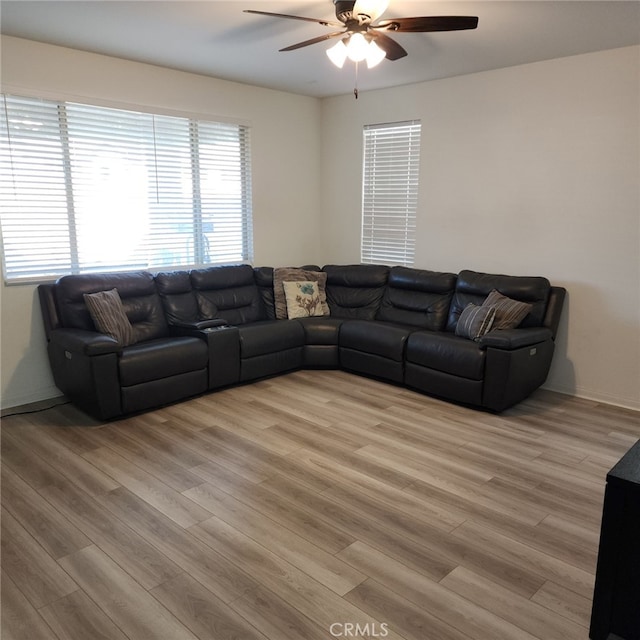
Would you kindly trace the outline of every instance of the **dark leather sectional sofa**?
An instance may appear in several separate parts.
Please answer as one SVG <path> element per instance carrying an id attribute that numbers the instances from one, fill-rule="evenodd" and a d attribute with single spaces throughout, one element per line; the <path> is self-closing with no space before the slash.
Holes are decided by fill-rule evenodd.
<path id="1" fill-rule="evenodd" d="M 304 368 L 338 368 L 382 379 L 452 401 L 499 412 L 522 400 L 545 381 L 551 362 L 565 291 L 541 277 L 518 277 L 463 271 L 458 274 L 376 265 L 327 265 L 321 269 L 327 274 L 326 293 L 331 315 L 278 321 L 274 312 L 273 268 L 235 265 L 155 274 L 144 272 L 72 275 L 60 278 L 56 283 L 38 286 L 48 345 L 48 353 L 56 385 L 75 404 L 101 421 L 145 410 L 212 390 Z M 511 298 L 531 303 L 531 310 L 518 328 L 491 331 L 477 341 L 454 335 L 459 316 L 468 303 L 480 304 L 493 288 Z M 82 295 L 116 288 L 135 333 L 136 343 L 122 348 L 114 338 L 97 332 Z M 307 266 L 303 268 L 320 271 L 319 267 Z"/>

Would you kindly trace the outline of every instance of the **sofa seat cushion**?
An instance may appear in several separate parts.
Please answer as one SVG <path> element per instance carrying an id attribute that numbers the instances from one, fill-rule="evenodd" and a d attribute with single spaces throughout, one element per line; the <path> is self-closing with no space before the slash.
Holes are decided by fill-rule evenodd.
<path id="1" fill-rule="evenodd" d="M 385 322 L 360 320 L 350 320 L 343 324 L 340 331 L 340 347 L 355 350 L 382 357 L 399 362 L 403 361 L 406 340 L 414 329 Z"/>
<path id="2" fill-rule="evenodd" d="M 297 321 L 281 320 L 277 321 L 266 321 L 253 323 L 239 327 L 240 345 L 240 354 L 243 359 L 269 354 L 303 346 L 305 337 L 304 329 Z"/>
<path id="3" fill-rule="evenodd" d="M 411 334 L 407 341 L 406 358 L 408 362 L 453 375 L 473 380 L 483 380 L 484 374 L 486 352 L 475 342 L 450 333 L 418 331 Z"/>
<path id="4" fill-rule="evenodd" d="M 122 386 L 130 386 L 198 370 L 206 369 L 208 362 L 208 349 L 205 342 L 195 337 L 174 337 L 150 340 L 124 348 L 119 359 L 119 372 Z"/>
<path id="5" fill-rule="evenodd" d="M 297 320 L 303 328 L 305 333 L 305 344 L 310 345 L 338 345 L 340 327 L 345 321 L 344 319 L 324 316 L 301 318 Z"/>

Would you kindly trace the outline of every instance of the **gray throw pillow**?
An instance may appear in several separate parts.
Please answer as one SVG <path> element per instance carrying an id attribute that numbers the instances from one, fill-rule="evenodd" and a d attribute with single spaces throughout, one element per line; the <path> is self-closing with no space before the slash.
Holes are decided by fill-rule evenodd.
<path id="1" fill-rule="evenodd" d="M 496 315 L 493 327 L 494 330 L 501 329 L 509 329 L 518 327 L 531 310 L 533 305 L 509 298 L 493 289 L 484 301 L 482 306 L 493 306 L 496 310 Z"/>
<path id="2" fill-rule="evenodd" d="M 496 308 L 491 306 L 479 306 L 472 303 L 469 303 L 462 312 L 458 320 L 455 331 L 455 335 L 473 340 L 478 340 L 489 331 L 492 329 L 496 315 Z"/>
<path id="3" fill-rule="evenodd" d="M 103 291 L 91 294 L 84 294 L 84 299 L 95 326 L 98 331 L 114 338 L 122 347 L 135 343 L 134 330 L 124 310 L 118 291 L 115 288 L 109 291 Z"/>

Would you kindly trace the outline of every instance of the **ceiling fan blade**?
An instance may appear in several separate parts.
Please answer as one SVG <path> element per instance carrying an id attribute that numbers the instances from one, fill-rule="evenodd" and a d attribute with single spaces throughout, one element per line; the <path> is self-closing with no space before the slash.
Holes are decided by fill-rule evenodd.
<path id="1" fill-rule="evenodd" d="M 369 31 L 369 35 L 374 39 L 376 43 L 386 54 L 386 58 L 392 61 L 408 56 L 406 50 L 394 40 L 383 33 L 378 31 Z"/>
<path id="2" fill-rule="evenodd" d="M 278 50 L 282 52 L 295 50 L 304 47 L 314 44 L 336 37 L 345 35 L 346 31 L 341 31 L 339 32 L 335 32 L 310 39 Z"/>
<path id="3" fill-rule="evenodd" d="M 371 27 L 377 29 L 379 28 L 391 31 L 404 32 L 425 32 L 448 31 L 472 29 L 476 28 L 478 24 L 478 18 L 470 16 L 434 16 L 430 17 L 414 17 L 385 20 Z"/>
<path id="4" fill-rule="evenodd" d="M 354 18 L 360 15 L 369 16 L 369 22 L 375 21 L 378 17 L 384 13 L 388 6 L 390 0 L 356 0 L 355 4 L 352 11 Z"/>
<path id="5" fill-rule="evenodd" d="M 245 13 L 255 14 L 268 16 L 273 17 L 298 20 L 316 23 L 324 26 L 341 27 L 344 25 L 342 23 L 326 20 L 304 17 L 285 14 L 267 12 L 263 11 L 253 10 L 244 10 Z"/>

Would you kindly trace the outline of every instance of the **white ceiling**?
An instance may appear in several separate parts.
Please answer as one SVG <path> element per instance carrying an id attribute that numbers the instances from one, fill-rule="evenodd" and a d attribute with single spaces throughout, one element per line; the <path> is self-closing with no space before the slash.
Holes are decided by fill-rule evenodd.
<path id="1" fill-rule="evenodd" d="M 292 51 L 280 53 L 277 49 L 329 32 L 329 28 L 313 23 L 245 14 L 243 8 L 335 20 L 333 0 L 299 0 L 169 1 L 141 0 L 58 1 L 4 0 L 0 2 L 1 33 L 235 81 L 317 97 L 351 93 L 355 80 L 355 66 L 348 62 L 341 71 L 332 66 L 324 52 L 335 40 Z M 360 64 L 358 84 L 361 91 L 442 78 L 640 43 L 640 2 L 633 0 L 616 1 L 548 0 L 478 0 L 474 1 L 392 0 L 383 18 L 431 15 L 472 15 L 480 17 L 477 30 L 454 32 L 393 34 L 410 55 L 394 62 L 385 60 L 373 71 Z"/>

